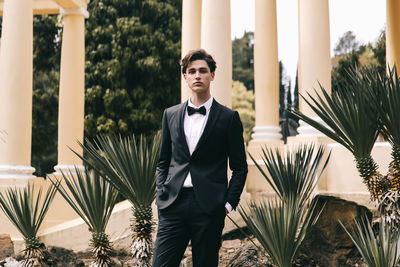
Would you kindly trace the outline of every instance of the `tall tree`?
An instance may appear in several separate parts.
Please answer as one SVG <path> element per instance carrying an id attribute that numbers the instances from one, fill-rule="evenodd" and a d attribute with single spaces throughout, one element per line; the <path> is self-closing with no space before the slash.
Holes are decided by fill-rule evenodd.
<path id="1" fill-rule="evenodd" d="M 133 133 L 138 134 L 142 133 L 149 134 L 159 130 L 163 109 L 169 106 L 179 102 L 180 84 L 180 68 L 179 64 L 180 52 L 181 24 L 181 0 L 94 0 L 89 2 L 88 9 L 91 15 L 86 22 L 86 72 L 85 135 L 90 138 L 99 133 L 119 133 L 126 135 Z"/>
<path id="2" fill-rule="evenodd" d="M 384 75 L 386 72 L 386 51 L 385 30 L 383 30 L 380 35 L 378 39 L 375 43 L 364 45 L 359 46 L 358 49 L 354 49 L 347 53 L 334 57 L 338 61 L 337 65 L 333 67 L 331 72 L 332 82 L 332 90 L 336 90 L 337 87 L 343 86 L 342 83 L 347 81 L 343 78 L 347 76 L 347 70 L 352 67 L 368 66 L 376 68 L 381 75 Z"/>
<path id="3" fill-rule="evenodd" d="M 254 62 L 253 58 L 254 44 L 254 32 L 245 32 L 242 38 L 235 38 L 232 42 L 232 63 L 233 67 L 232 72 L 233 80 L 242 82 L 248 90 L 254 90 Z"/>
<path id="4" fill-rule="evenodd" d="M 377 41 L 373 47 L 372 46 L 372 50 L 377 61 L 377 67 L 379 71 L 380 74 L 382 75 L 386 73 L 386 34 L 385 29 L 383 29 Z M 389 66 L 392 67 L 394 66 Z"/>
<path id="5" fill-rule="evenodd" d="M 298 81 L 298 67 L 296 71 L 295 83 L 293 95 L 294 95 L 293 100 L 293 106 L 298 109 L 299 107 L 299 98 Z M 296 121 L 298 121 L 297 119 Z"/>
<path id="6" fill-rule="evenodd" d="M 359 49 L 360 45 L 359 41 L 356 40 L 356 38 L 355 34 L 351 31 L 346 31 L 339 39 L 334 49 L 335 55 L 335 56 L 347 54 L 351 53 L 351 52 Z"/>
<path id="7" fill-rule="evenodd" d="M 31 164 L 36 170 L 35 175 L 44 177 L 43 176 L 54 171 L 53 167 L 57 164 L 57 139 L 58 117 L 58 99 L 59 77 L 60 51 L 60 33 L 63 31 L 60 25 L 58 16 L 52 15 L 39 15 L 33 17 L 33 30 L 34 34 L 33 43 L 34 50 L 33 57 L 33 90 L 32 127 L 32 143 Z"/>

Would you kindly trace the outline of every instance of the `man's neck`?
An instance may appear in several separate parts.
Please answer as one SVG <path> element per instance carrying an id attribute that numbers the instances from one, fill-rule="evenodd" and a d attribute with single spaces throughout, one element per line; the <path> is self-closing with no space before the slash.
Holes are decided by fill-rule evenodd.
<path id="1" fill-rule="evenodd" d="M 197 107 L 201 106 L 202 105 L 206 102 L 211 98 L 211 94 L 210 93 L 206 94 L 195 94 L 193 93 L 190 98 L 191 103 Z"/>

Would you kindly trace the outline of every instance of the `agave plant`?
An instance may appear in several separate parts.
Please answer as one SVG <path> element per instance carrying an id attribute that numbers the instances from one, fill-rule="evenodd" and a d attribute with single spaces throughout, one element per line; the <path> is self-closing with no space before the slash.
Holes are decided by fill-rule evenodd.
<path id="1" fill-rule="evenodd" d="M 268 201 L 252 202 L 245 208 L 239 205 L 239 213 L 250 231 L 260 243 L 264 251 L 271 259 L 274 265 L 281 267 L 293 266 L 294 261 L 306 236 L 319 217 L 324 206 L 317 208 L 317 201 L 310 202 L 311 195 L 318 181 L 325 169 L 329 160 L 330 156 L 329 154 L 324 162 L 324 149 L 321 145 L 317 150 L 313 144 L 307 144 L 299 147 L 295 147 L 284 155 L 278 150 L 269 149 L 267 148 L 261 150 L 263 154 L 262 159 L 268 171 L 268 175 L 251 155 L 250 156 L 253 161 L 270 186 L 271 186 L 277 195 L 278 199 Z"/>
<path id="2" fill-rule="evenodd" d="M 57 184 L 50 186 L 44 196 L 42 198 L 42 189 L 40 188 L 36 194 L 35 189 L 33 185 L 28 184 L 28 186 L 24 188 L 10 188 L 6 191 L 0 193 L 0 207 L 22 235 L 25 241 L 24 257 L 23 266 L 46 266 L 44 265 L 46 246 L 38 240 L 37 234 L 41 224 L 55 196 Z"/>
<path id="3" fill-rule="evenodd" d="M 321 93 L 317 93 L 315 98 L 309 95 L 309 100 L 304 97 L 302 98 L 323 121 L 325 125 L 295 109 L 291 111 L 297 117 L 323 133 L 327 136 L 341 144 L 353 154 L 360 175 L 370 191 L 372 199 L 377 200 L 381 214 L 385 215 L 396 229 L 400 224 L 400 205 L 399 201 L 400 185 L 400 115 L 397 110 L 400 105 L 400 84 L 396 69 L 391 69 L 388 75 L 382 76 L 377 70 L 365 68 L 361 70 L 351 68 L 347 70 L 346 81 L 329 95 L 321 86 Z M 371 156 L 371 152 L 377 137 L 380 132 L 387 138 L 392 146 L 392 161 L 389 166 L 389 173 L 384 176 L 378 170 L 378 166 Z"/>
<path id="4" fill-rule="evenodd" d="M 377 234 L 375 234 L 368 219 L 364 218 L 359 221 L 355 220 L 355 227 L 348 229 L 341 223 L 342 226 L 354 243 L 363 258 L 365 263 L 370 267 L 394 267 L 399 266 L 400 260 L 400 233 L 397 231 L 392 231 L 390 225 L 386 223 L 384 218 L 381 217 Z"/>
<path id="5" fill-rule="evenodd" d="M 86 144 L 82 145 L 84 156 L 77 154 L 82 160 L 102 176 L 106 178 L 125 198 L 129 200 L 133 207 L 132 209 L 134 218 L 131 225 L 133 234 L 133 241 L 131 247 L 132 256 L 134 261 L 134 266 L 143 267 L 150 266 L 150 261 L 152 254 L 152 234 L 154 225 L 151 205 L 155 198 L 155 174 L 158 161 L 160 146 L 160 135 L 156 134 L 152 140 L 148 140 L 142 135 L 138 140 L 133 136 L 129 137 L 105 136 L 98 136 L 94 141 L 86 140 Z"/>
<path id="6" fill-rule="evenodd" d="M 280 153 L 278 149 L 274 150 L 266 147 L 262 149 L 262 159 L 268 171 L 268 175 L 257 162 L 251 154 L 249 154 L 250 157 L 263 176 L 278 196 L 278 197 L 286 202 L 290 199 L 298 201 L 301 206 L 305 205 L 319 180 L 322 174 L 325 170 L 330 157 L 330 153 L 323 162 L 324 152 L 324 148 L 321 146 L 316 149 L 314 144 L 301 145 L 303 146 L 293 148 L 293 150 L 288 152 L 285 156 Z"/>
<path id="7" fill-rule="evenodd" d="M 260 243 L 266 255 L 270 257 L 274 265 L 281 267 L 292 267 L 301 246 L 306 236 L 319 217 L 321 210 L 316 209 L 316 200 L 309 205 L 300 205 L 300 203 L 290 197 L 287 202 L 280 200 L 263 201 L 259 203 L 252 202 L 246 209 L 240 206 L 238 210 L 249 230 L 256 238 Z"/>
<path id="8" fill-rule="evenodd" d="M 68 174 L 61 172 L 66 185 L 66 188 L 59 182 L 53 179 L 51 181 L 55 184 L 60 184 L 57 189 L 63 197 L 88 226 L 92 236 L 90 243 L 95 261 L 89 266 L 98 267 L 105 267 L 110 266 L 111 262 L 110 255 L 112 249 L 110 244 L 109 237 L 105 232 L 106 227 L 111 215 L 117 199 L 118 191 L 95 172 L 86 167 L 83 173 L 76 166 L 73 172 L 70 170 Z M 68 189 L 70 193 L 66 190 Z"/>

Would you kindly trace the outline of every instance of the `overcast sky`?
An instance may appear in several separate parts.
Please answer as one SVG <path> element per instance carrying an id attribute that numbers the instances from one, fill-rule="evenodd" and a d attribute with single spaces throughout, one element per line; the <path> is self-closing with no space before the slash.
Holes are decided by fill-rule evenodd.
<path id="1" fill-rule="evenodd" d="M 339 38 L 347 31 L 353 31 L 359 41 L 364 44 L 376 41 L 380 33 L 385 28 L 386 14 L 386 0 L 329 0 L 331 47 L 331 54 L 333 57 L 333 50 Z M 297 0 L 277 0 L 278 43 L 278 51 L 279 57 L 293 81 L 295 77 L 298 54 L 298 47 Z M 232 39 L 242 37 L 245 30 L 248 31 L 254 31 L 255 20 L 254 0 L 231 0 L 231 13 Z"/>

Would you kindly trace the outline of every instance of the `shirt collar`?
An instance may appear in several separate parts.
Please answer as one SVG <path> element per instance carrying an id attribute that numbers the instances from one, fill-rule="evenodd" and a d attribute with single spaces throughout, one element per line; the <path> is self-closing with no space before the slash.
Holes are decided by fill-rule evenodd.
<path id="1" fill-rule="evenodd" d="M 199 107 L 204 106 L 208 112 L 210 109 L 213 101 L 213 97 L 211 96 L 205 103 L 198 107 L 196 107 L 191 101 L 189 96 L 188 105 L 189 106 L 195 108 L 201 108 Z"/>

